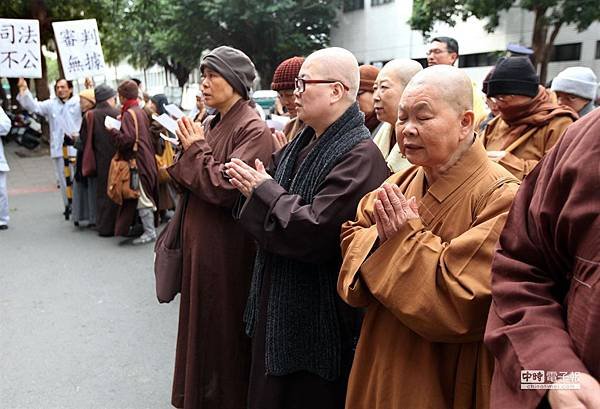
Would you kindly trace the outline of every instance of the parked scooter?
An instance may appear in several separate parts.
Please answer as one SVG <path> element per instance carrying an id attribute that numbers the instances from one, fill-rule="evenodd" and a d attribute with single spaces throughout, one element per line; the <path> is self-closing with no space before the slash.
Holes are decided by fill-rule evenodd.
<path id="1" fill-rule="evenodd" d="M 6 137 L 7 141 L 13 140 L 18 144 L 28 149 L 33 150 L 41 143 L 42 129 L 41 123 L 35 116 L 24 113 L 14 113 L 10 111 L 7 114 L 11 120 L 12 125 L 11 129 Z"/>

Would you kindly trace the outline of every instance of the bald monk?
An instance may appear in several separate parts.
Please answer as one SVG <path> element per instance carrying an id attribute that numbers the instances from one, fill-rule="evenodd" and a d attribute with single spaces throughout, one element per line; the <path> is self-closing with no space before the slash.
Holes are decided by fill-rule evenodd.
<path id="1" fill-rule="evenodd" d="M 396 138 L 394 128 L 397 117 L 397 109 L 403 92 L 410 79 L 418 72 L 422 70 L 422 65 L 413 60 L 407 59 L 394 59 L 386 64 L 379 73 L 373 86 L 374 92 L 373 96 L 375 113 L 377 115 L 377 119 L 383 123 L 379 130 L 374 137 L 374 141 L 381 151 L 389 167 L 392 172 L 397 172 L 410 166 L 410 162 L 403 157 L 396 142 Z"/>
<path id="2" fill-rule="evenodd" d="M 482 144 L 473 131 L 472 90 L 469 78 L 458 69 L 450 66 L 434 66 L 417 73 L 406 87 L 400 102 L 396 133 L 401 151 L 414 166 L 390 177 L 384 185 L 360 200 L 356 221 L 345 223 L 342 229 L 342 253 L 344 258 L 338 282 L 338 293 L 352 306 L 367 307 L 349 382 L 346 408 L 394 409 L 399 408 L 484 408 L 488 406 L 493 359 L 483 346 L 483 335 L 490 302 L 490 268 L 495 245 L 519 183 L 505 168 L 488 159 Z"/>
<path id="3" fill-rule="evenodd" d="M 360 198 L 381 184 L 390 174 L 377 147 L 372 140 L 356 101 L 359 82 L 358 63 L 350 52 L 341 48 L 327 48 L 311 54 L 302 65 L 295 90 L 295 101 L 298 117 L 307 127 L 274 156 L 274 167 L 267 172 L 260 161 L 256 161 L 254 168 L 235 158 L 227 166 L 231 182 L 247 199 L 234 214 L 241 224 L 254 238 L 259 245 L 245 317 L 247 332 L 253 339 L 248 409 L 280 409 L 284 408 L 315 409 L 343 408 L 347 382 L 355 345 L 359 330 L 357 312 L 343 303 L 336 294 L 336 279 L 341 263 L 339 236 L 342 223 L 353 218 Z"/>

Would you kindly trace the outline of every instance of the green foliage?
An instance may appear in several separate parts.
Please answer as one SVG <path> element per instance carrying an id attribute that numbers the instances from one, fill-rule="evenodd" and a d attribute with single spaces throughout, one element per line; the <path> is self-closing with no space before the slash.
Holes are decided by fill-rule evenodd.
<path id="1" fill-rule="evenodd" d="M 482 19 L 487 19 L 486 29 L 491 32 L 498 26 L 500 12 L 515 6 L 543 15 L 545 27 L 557 24 L 574 24 L 581 31 L 585 30 L 595 21 L 600 20 L 600 10 L 597 0 L 470 0 L 463 1 L 450 0 L 414 0 L 413 12 L 409 23 L 413 29 L 421 31 L 426 35 L 430 33 L 435 22 L 439 21 L 454 26 L 457 18 L 465 20 L 472 16 Z"/>
<path id="2" fill-rule="evenodd" d="M 43 44 L 52 38 L 51 21 L 90 18 L 97 18 L 105 59 L 109 63 L 115 64 L 125 60 L 138 68 L 147 68 L 155 64 L 161 65 L 176 75 L 181 87 L 186 82 L 191 70 L 198 66 L 203 51 L 221 45 L 228 45 L 241 49 L 251 57 L 263 79 L 263 84 L 269 84 L 274 69 L 280 61 L 295 55 L 305 55 L 328 44 L 331 29 L 336 23 L 337 10 L 342 6 L 340 0 L 158 0 L 13 0 L 0 3 L 0 15 L 9 18 L 41 18 L 44 14 L 48 18 L 41 22 Z"/>

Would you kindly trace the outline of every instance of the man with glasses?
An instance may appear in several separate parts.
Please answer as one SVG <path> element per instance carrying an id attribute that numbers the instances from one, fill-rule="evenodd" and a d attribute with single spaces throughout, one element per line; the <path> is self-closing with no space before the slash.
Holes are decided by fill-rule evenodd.
<path id="1" fill-rule="evenodd" d="M 455 39 L 450 37 L 441 36 L 433 38 L 426 53 L 428 66 L 439 65 L 448 65 L 453 66 L 459 57 L 459 47 L 458 43 Z M 481 122 L 485 120 L 487 113 L 485 109 L 484 101 L 476 82 L 471 81 L 473 90 L 473 109 L 475 116 L 475 129 L 478 129 Z"/>
<path id="2" fill-rule="evenodd" d="M 258 159 L 251 167 L 237 158 L 226 166 L 232 184 L 247 198 L 233 214 L 255 239 L 259 245 L 245 317 L 247 333 L 253 338 L 252 363 L 248 401 L 248 409 L 313 408 L 343 408 L 348 377 L 359 327 L 357 311 L 344 304 L 336 293 L 336 279 L 341 260 L 339 235 L 342 222 L 353 219 L 359 200 L 364 194 L 380 185 L 389 172 L 380 152 L 372 140 L 356 101 L 359 84 L 359 71 L 356 59 L 349 51 L 341 48 L 327 48 L 311 54 L 304 62 L 295 83 L 295 103 L 298 117 L 306 126 L 282 151 L 275 154 L 273 167 L 267 172 Z"/>
<path id="3" fill-rule="evenodd" d="M 542 157 L 554 146 L 565 130 L 577 117 L 576 113 L 551 101 L 548 91 L 540 84 L 535 70 L 528 57 L 509 57 L 498 62 L 487 85 L 487 95 L 500 112 L 499 116 L 489 122 L 482 136 L 489 157 L 498 162 L 519 179 L 523 179 L 537 164 Z"/>

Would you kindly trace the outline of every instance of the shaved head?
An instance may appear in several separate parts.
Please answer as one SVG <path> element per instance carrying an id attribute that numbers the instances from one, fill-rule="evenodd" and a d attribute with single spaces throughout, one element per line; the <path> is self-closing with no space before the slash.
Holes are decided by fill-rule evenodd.
<path id="1" fill-rule="evenodd" d="M 401 83 L 405 86 L 412 78 L 414 75 L 423 70 L 421 64 L 416 61 L 409 59 L 394 59 L 385 64 L 385 65 L 380 72 L 380 75 L 385 76 L 390 76 Z"/>
<path id="2" fill-rule="evenodd" d="M 316 51 L 306 58 L 305 64 L 309 63 L 313 64 L 323 78 L 328 79 L 340 80 L 350 89 L 348 94 L 352 101 L 355 101 L 358 91 L 360 79 L 359 68 L 358 63 L 354 55 L 349 51 L 343 48 L 337 47 L 331 47 Z"/>
<path id="3" fill-rule="evenodd" d="M 378 120 L 392 124 L 396 123 L 398 106 L 401 97 L 407 84 L 416 73 L 422 71 L 422 67 L 418 62 L 408 59 L 394 59 L 386 64 L 379 73 L 373 87 L 374 89 L 374 109 L 377 116 Z"/>
<path id="4" fill-rule="evenodd" d="M 427 85 L 434 87 L 438 92 L 441 98 L 458 113 L 462 113 L 468 110 L 473 110 L 473 93 L 471 80 L 464 72 L 455 67 L 447 65 L 435 65 L 427 68 L 418 73 L 414 76 L 406 87 L 405 92 L 410 89 L 412 91 L 417 88 Z"/>

